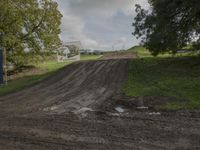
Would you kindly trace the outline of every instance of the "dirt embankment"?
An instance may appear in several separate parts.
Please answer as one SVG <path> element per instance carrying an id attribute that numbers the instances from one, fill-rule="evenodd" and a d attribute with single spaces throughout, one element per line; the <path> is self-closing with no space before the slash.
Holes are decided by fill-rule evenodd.
<path id="1" fill-rule="evenodd" d="M 128 64 L 130 60 L 126 59 L 118 60 L 104 60 L 88 62 L 79 62 L 68 66 L 53 76 L 47 79 L 39 84 L 16 93 L 5 96 L 0 98 L 0 150 L 20 150 L 24 149 L 35 150 L 110 150 L 187 150 L 195 150 L 200 149 L 200 117 L 199 113 L 189 112 L 155 112 L 152 106 L 155 104 L 147 101 L 152 101 L 155 99 L 144 100 L 135 98 L 131 98 L 123 96 L 120 90 L 127 78 L 128 72 Z"/>
<path id="2" fill-rule="evenodd" d="M 111 61 L 103 60 L 87 62 L 78 62 L 68 66 L 53 76 L 41 83 L 32 87 L 16 93 L 5 96 L 0 98 L 0 104 L 1 113 L 10 113 L 14 115 L 19 113 L 20 114 L 37 113 L 39 114 L 44 112 L 51 113 L 57 113 L 62 114 L 66 112 L 73 112 L 77 111 L 82 108 L 88 107 L 93 109 L 102 103 L 119 90 L 121 86 L 127 78 L 127 74 L 128 60 L 115 60 Z"/>
<path id="3" fill-rule="evenodd" d="M 138 57 L 136 51 L 135 53 L 133 52 L 107 52 L 109 53 L 105 53 L 102 58 L 102 59 L 106 60 L 115 59 L 130 59 L 137 58 Z"/>

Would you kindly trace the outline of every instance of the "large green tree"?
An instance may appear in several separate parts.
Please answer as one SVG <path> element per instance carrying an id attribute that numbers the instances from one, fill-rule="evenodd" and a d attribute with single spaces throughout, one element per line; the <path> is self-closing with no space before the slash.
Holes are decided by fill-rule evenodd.
<path id="1" fill-rule="evenodd" d="M 178 49 L 182 48 L 189 44 L 193 45 L 193 48 L 198 49 L 200 46 L 200 0 L 148 0 L 150 7 L 148 10 L 143 9 L 140 5 L 136 5 L 136 9 L 137 15 L 134 20 L 133 25 L 136 30 L 132 33 L 137 37 L 142 39 L 142 43 L 151 51 L 154 56 L 160 53 L 169 52 L 176 53 Z"/>
<path id="2" fill-rule="evenodd" d="M 51 0 L 0 0 L 0 47 L 6 49 L 9 61 L 17 65 L 25 63 L 27 53 L 32 54 L 33 56 L 45 50 L 50 50 L 61 42 L 59 37 L 61 20 L 62 16 L 58 9 L 58 5 L 55 1 Z"/>

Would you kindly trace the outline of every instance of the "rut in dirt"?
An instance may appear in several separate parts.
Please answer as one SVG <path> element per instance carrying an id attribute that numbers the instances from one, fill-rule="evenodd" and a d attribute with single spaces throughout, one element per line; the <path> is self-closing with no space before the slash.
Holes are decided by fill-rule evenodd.
<path id="1" fill-rule="evenodd" d="M 127 78 L 128 58 L 123 60 L 104 60 L 85 62 L 80 62 L 74 63 L 68 66 L 61 70 L 56 74 L 50 77 L 44 81 L 32 87 L 28 88 L 16 93 L 5 96 L 0 98 L 0 108 L 1 112 L 7 114 L 11 113 L 15 114 L 38 113 L 42 112 L 55 113 L 60 114 L 68 112 L 75 112 L 83 108 L 95 109 L 110 97 L 114 94 L 120 92 L 121 87 Z"/>
<path id="2" fill-rule="evenodd" d="M 103 60 L 88 62 L 82 62 L 74 63 L 64 68 L 44 81 L 32 87 L 23 90 L 0 98 L 0 150 L 92 150 L 200 150 L 200 112 L 162 112 L 158 115 L 150 115 L 151 110 L 137 110 L 138 102 L 137 98 L 127 97 L 121 94 L 122 85 L 126 82 L 128 73 L 128 65 L 130 60 L 126 59 L 119 60 Z M 153 104 L 158 101 L 164 101 L 164 99 L 158 99 L 155 97 L 144 101 L 147 104 Z M 114 109 L 119 108 L 124 108 L 124 112 L 119 112 Z"/>

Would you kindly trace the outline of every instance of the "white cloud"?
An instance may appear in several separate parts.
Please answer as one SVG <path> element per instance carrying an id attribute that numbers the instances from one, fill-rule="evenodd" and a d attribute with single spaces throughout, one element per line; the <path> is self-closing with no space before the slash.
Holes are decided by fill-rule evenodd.
<path id="1" fill-rule="evenodd" d="M 62 31 L 67 32 L 69 35 L 70 33 L 72 37 L 78 35 L 82 34 L 82 32 L 84 28 L 84 23 L 82 19 L 81 21 L 81 18 L 71 15 L 68 15 L 64 14 L 62 19 L 62 23 L 61 28 L 62 26 Z"/>
<path id="2" fill-rule="evenodd" d="M 69 13 L 67 9 L 65 10 L 60 3 L 60 8 L 61 12 L 63 15 L 61 29 L 62 27 L 62 32 L 61 37 L 63 41 L 81 41 L 83 46 L 83 47 L 90 48 L 96 48 L 98 46 L 98 42 L 88 37 L 87 36 L 84 32 L 85 25 L 84 20 L 80 17 L 73 14 Z M 66 6 L 65 4 L 64 6 Z"/>
<path id="3" fill-rule="evenodd" d="M 95 49 L 99 47 L 99 43 L 96 41 L 89 38 L 86 38 L 82 40 L 83 46 L 84 47 L 88 48 Z"/>
<path id="4" fill-rule="evenodd" d="M 96 15 L 106 17 L 110 17 L 114 15 L 117 11 L 120 11 L 127 12 L 130 7 L 131 3 L 132 5 L 132 0 L 70 0 L 70 10 L 79 15 L 89 16 L 87 15 Z"/>
<path id="5" fill-rule="evenodd" d="M 121 37 L 118 41 L 118 43 L 126 43 L 127 42 L 127 38 L 125 37 Z"/>
<path id="6" fill-rule="evenodd" d="M 80 40 L 84 48 L 99 49 L 110 49 L 114 43 L 116 45 L 120 48 L 122 44 L 129 46 L 140 43 L 130 35 L 133 30 L 133 28 L 131 25 L 132 20 L 131 20 L 134 15 L 134 5 L 139 2 L 142 5 L 146 7 L 147 0 L 55 0 L 58 2 L 60 11 L 63 15 L 62 24 L 61 29 L 62 27 L 62 32 L 61 37 L 63 41 L 69 41 Z M 123 15 L 118 14 L 120 11 Z"/>

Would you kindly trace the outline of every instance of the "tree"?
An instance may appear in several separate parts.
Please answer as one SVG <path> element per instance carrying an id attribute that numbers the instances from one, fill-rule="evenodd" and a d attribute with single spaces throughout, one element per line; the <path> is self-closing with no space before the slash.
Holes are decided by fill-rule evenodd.
<path id="1" fill-rule="evenodd" d="M 59 35 L 60 33 L 60 28 L 61 20 L 62 16 L 58 9 L 58 4 L 52 0 L 0 0 L 0 46 L 6 49 L 8 57 L 8 61 L 9 61 L 17 65 L 25 63 L 23 62 L 28 58 L 24 58 L 28 53 L 34 55 L 39 53 L 44 50 L 50 50 L 54 47 L 60 43 Z"/>
<path id="2" fill-rule="evenodd" d="M 134 20 L 133 26 L 136 28 L 132 34 L 142 39 L 142 44 L 150 50 L 153 55 L 157 55 L 160 53 L 169 52 L 176 53 L 178 49 L 182 48 L 189 44 L 193 44 L 193 48 L 200 48 L 200 1 L 198 0 L 148 0 L 151 9 L 147 10 L 143 9 L 140 5 L 136 5 L 136 9 L 137 15 Z"/>

